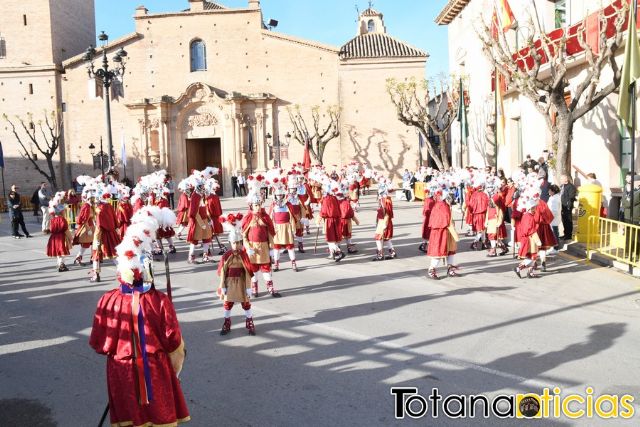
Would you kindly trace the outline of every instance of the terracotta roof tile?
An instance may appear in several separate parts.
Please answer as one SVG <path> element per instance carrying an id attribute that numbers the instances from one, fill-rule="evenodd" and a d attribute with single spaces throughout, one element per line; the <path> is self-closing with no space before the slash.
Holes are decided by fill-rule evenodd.
<path id="1" fill-rule="evenodd" d="M 369 8 L 365 10 L 364 10 L 361 15 L 364 16 L 382 16 L 382 14 L 374 9 L 373 8 Z"/>
<path id="2" fill-rule="evenodd" d="M 360 35 L 351 40 L 341 47 L 339 55 L 341 59 L 373 58 L 396 57 L 428 57 L 427 53 L 419 49 L 413 47 L 386 34 L 378 33 Z"/>

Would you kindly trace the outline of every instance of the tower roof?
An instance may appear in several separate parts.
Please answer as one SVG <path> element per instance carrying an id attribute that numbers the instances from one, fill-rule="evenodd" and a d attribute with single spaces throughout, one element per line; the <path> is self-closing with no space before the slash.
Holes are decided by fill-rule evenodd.
<path id="1" fill-rule="evenodd" d="M 361 16 L 370 17 L 374 16 L 378 16 L 382 17 L 383 15 L 383 14 L 370 7 L 368 8 L 362 12 Z"/>
<path id="2" fill-rule="evenodd" d="M 427 58 L 428 54 L 421 50 L 399 40 L 387 34 L 381 33 L 360 34 L 341 47 L 339 55 L 341 59 L 386 58 Z"/>

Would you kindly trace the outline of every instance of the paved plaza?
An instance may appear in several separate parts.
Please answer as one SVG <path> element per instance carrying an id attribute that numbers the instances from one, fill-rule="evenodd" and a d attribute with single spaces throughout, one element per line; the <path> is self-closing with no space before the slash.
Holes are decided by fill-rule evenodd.
<path id="1" fill-rule="evenodd" d="M 640 282 L 628 276 L 563 254 L 552 259 L 542 278 L 518 280 L 512 270 L 516 263 L 510 256 L 490 259 L 482 252 L 469 252 L 469 238 L 463 239 L 458 259 L 463 277 L 436 281 L 426 278 L 427 258 L 418 251 L 422 204 L 395 201 L 395 240 L 399 259 L 374 263 L 375 196 L 364 196 L 354 236 L 360 252 L 337 264 L 326 258 L 325 248 L 320 242 L 317 255 L 313 250 L 314 233 L 306 238 L 306 254 L 299 254 L 300 273 L 292 272 L 286 254 L 273 280 L 284 296 L 278 299 L 267 296 L 261 277 L 261 296 L 253 301 L 257 337 L 247 336 L 241 308 L 234 308 L 231 335 L 221 337 L 222 305 L 214 293 L 218 283 L 214 264 L 188 266 L 186 245 L 181 241 L 171 263 L 174 301 L 188 351 L 181 379 L 194 426 L 274 426 L 513 425 L 515 421 L 431 419 L 430 411 L 423 420 L 394 420 L 392 386 L 416 387 L 426 396 L 436 387 L 442 395 L 538 392 L 545 387 L 560 387 L 563 393 L 582 393 L 591 385 L 597 394 L 640 394 L 640 356 Z M 95 354 L 88 344 L 94 309 L 101 294 L 115 285 L 113 264 L 105 264 L 102 283 L 88 283 L 89 267 L 72 267 L 69 273 L 56 273 L 55 262 L 43 256 L 46 239 L 27 212 L 35 239 L 11 239 L 6 214 L 2 217 L 0 247 L 0 426 L 96 426 L 107 401 L 105 357 Z M 543 425 L 626 425 L 622 420 L 573 420 L 545 420 Z M 224 213 L 246 209 L 242 199 L 223 199 Z M 165 290 L 164 267 L 156 262 L 156 287 Z"/>

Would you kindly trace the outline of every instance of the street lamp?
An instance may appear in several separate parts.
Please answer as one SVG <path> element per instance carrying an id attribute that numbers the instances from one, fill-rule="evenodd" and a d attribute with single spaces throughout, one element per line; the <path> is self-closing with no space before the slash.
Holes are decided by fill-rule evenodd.
<path id="1" fill-rule="evenodd" d="M 103 30 L 98 38 L 102 43 L 102 68 L 95 69 L 94 62 L 97 51 L 92 45 L 87 50 L 82 60 L 90 62 L 87 68 L 89 78 L 97 78 L 101 80 L 104 88 L 105 113 L 108 151 L 108 164 L 109 170 L 113 170 L 113 146 L 111 126 L 110 97 L 110 88 L 114 80 L 125 75 L 125 60 L 129 54 L 121 47 L 116 53 L 112 60 L 115 64 L 114 68 L 110 69 L 107 54 L 108 36 Z"/>
<path id="2" fill-rule="evenodd" d="M 100 163 L 101 174 L 104 175 L 104 158 L 106 157 L 106 153 L 104 153 L 103 148 L 102 138 L 100 138 L 100 150 L 96 155 L 95 151 L 96 147 L 93 143 L 90 144 L 88 148 L 92 157 L 93 161 L 93 168 L 96 169 L 98 158 Z"/>

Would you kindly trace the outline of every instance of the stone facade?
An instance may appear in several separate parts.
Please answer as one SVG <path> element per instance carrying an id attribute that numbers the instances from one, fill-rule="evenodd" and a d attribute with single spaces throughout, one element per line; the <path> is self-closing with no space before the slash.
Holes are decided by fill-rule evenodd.
<path id="1" fill-rule="evenodd" d="M 158 168 L 166 168 L 179 180 L 203 159 L 221 168 L 224 189 L 228 190 L 231 173 L 236 170 L 263 171 L 275 166 L 270 144 L 279 139 L 284 145 L 287 132 L 294 133 L 287 109 L 298 105 L 310 122 L 310 108 L 338 105 L 342 108 L 341 136 L 329 144 L 323 160 L 325 165 L 342 165 L 354 159 L 364 161 L 393 177 L 398 177 L 398 170 L 417 167 L 418 137 L 414 131 L 400 123 L 385 91 L 386 78 L 424 78 L 427 55 L 387 35 L 382 14 L 370 9 L 362 13 L 357 35 L 374 32 L 388 44 L 387 48 L 366 53 L 351 52 L 348 44 L 342 49 L 267 30 L 264 26 L 259 1 L 249 0 L 246 8 L 229 9 L 220 4 L 197 0 L 189 0 L 189 9 L 170 13 L 150 13 L 143 5 L 135 11 L 135 32 L 108 44 L 107 52 L 110 59 L 121 46 L 128 54 L 121 90 L 113 90 L 111 106 L 114 154 L 122 176 L 121 141 L 125 141 L 127 161 L 126 173 L 129 178 L 136 178 Z M 70 56 L 60 64 L 64 72 L 60 77 L 58 105 L 64 103 L 65 147 L 61 154 L 64 159 L 63 178 L 67 181 L 82 173 L 95 173 L 88 147 L 92 143 L 97 147 L 102 136 L 106 152 L 104 105 L 100 90 L 95 97 L 95 83 L 88 82 L 86 67 L 81 55 Z M 282 167 L 303 160 L 303 147 L 292 139 L 289 147 L 282 149 Z M 204 43 L 206 64 L 192 71 L 192 43 Z"/>

